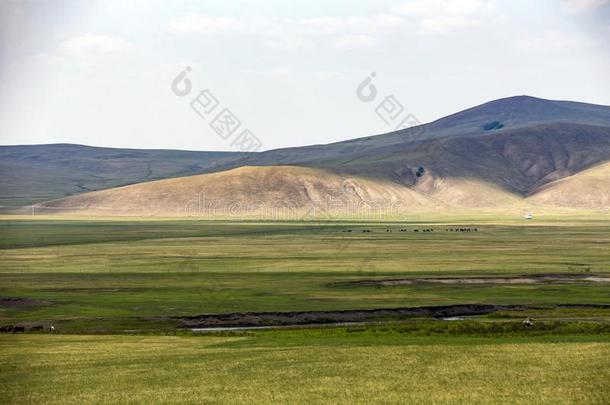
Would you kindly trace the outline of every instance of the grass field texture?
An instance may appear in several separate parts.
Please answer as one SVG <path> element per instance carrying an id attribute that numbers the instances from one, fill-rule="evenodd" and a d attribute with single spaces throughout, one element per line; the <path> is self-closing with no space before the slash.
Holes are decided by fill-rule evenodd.
<path id="1" fill-rule="evenodd" d="M 337 340 L 321 337 L 309 338 L 292 335 L 285 338 L 277 335 L 269 337 L 81 336 L 0 336 L 0 387 L 5 403 L 327 403 L 486 403 L 601 404 L 610 402 L 610 343 L 607 338 L 507 338 L 483 339 L 407 337 L 388 343 L 380 336 L 375 344 L 357 337 Z"/>
<path id="2" fill-rule="evenodd" d="M 576 224 L 551 220 L 533 225 L 520 223 L 399 223 L 377 224 L 347 223 L 211 223 L 196 221 L 7 221 L 1 222 L 0 259 L 0 296 L 25 298 L 43 301 L 49 305 L 2 308 L 0 315 L 5 321 L 27 321 L 55 319 L 116 318 L 195 315 L 200 313 L 354 309 L 471 303 L 512 304 L 554 304 L 569 303 L 610 304 L 609 284 L 576 283 L 572 284 L 454 285 L 420 284 L 389 287 L 361 286 L 339 287 L 337 282 L 408 277 L 481 276 L 562 273 L 610 275 L 610 222 L 593 221 Z M 458 227 L 477 228 L 477 232 L 461 233 L 444 230 Z M 435 229 L 430 233 L 415 233 L 414 229 Z"/>
<path id="3" fill-rule="evenodd" d="M 610 304 L 610 287 L 607 283 L 577 282 L 518 284 L 445 284 L 423 283 L 380 287 L 347 282 L 418 277 L 476 277 L 564 274 L 610 277 L 610 222 L 605 219 L 541 219 L 531 222 L 488 218 L 480 221 L 447 218 L 425 222 L 380 223 L 340 222 L 308 223 L 216 222 L 184 220 L 1 220 L 0 225 L 0 297 L 4 299 L 0 314 L 0 324 L 56 324 L 59 333 L 0 334 L 0 392 L 3 403 L 340 403 L 545 403 L 604 404 L 610 402 L 610 309 L 591 307 L 504 311 L 466 321 L 411 320 L 362 326 L 215 333 L 202 335 L 176 329 L 176 323 L 167 317 L 207 313 L 362 309 L 476 303 L 551 306 L 558 304 Z M 520 322 L 526 314 L 537 318 L 534 328 L 526 329 Z M 469 228 L 472 232 L 446 232 L 456 228 Z"/>

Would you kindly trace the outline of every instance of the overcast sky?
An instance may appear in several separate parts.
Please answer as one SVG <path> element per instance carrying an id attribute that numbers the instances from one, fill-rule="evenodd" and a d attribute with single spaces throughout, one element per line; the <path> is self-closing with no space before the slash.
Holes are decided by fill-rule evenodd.
<path id="1" fill-rule="evenodd" d="M 231 135 L 224 139 L 209 126 L 216 114 L 228 108 L 241 123 L 235 134 L 247 128 L 263 143 L 260 150 L 337 141 L 391 131 L 396 122 L 385 123 L 375 112 L 377 105 L 390 95 L 404 107 L 402 115 L 412 114 L 423 123 L 480 103 L 508 96 L 526 94 L 549 99 L 565 99 L 610 105 L 610 0 L 386 0 L 230 1 L 20 1 L 0 0 L 0 144 L 77 143 L 99 146 L 209 150 L 237 150 Z M 372 73 L 377 96 L 369 103 L 356 96 L 358 87 Z M 206 104 L 215 110 L 199 115 L 189 105 L 204 90 L 217 101 Z M 182 80 L 173 92 L 172 81 L 189 65 L 190 93 Z"/>

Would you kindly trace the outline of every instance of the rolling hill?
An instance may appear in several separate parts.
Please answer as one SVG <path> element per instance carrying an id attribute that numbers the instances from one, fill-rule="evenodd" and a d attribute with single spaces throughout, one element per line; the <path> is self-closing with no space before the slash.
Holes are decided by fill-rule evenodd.
<path id="1" fill-rule="evenodd" d="M 346 216 L 348 203 L 383 205 L 387 213 L 396 201 L 403 201 L 411 212 L 443 211 L 520 210 L 527 206 L 602 209 L 607 202 L 603 193 L 596 198 L 586 198 L 581 194 L 610 188 L 607 176 L 586 174 L 591 170 L 596 173 L 610 161 L 610 107 L 565 101 L 554 101 L 519 95 L 477 106 L 424 125 L 396 132 L 323 145 L 280 149 L 245 155 L 223 155 L 197 168 L 209 174 L 139 184 L 66 198 L 37 205 L 39 210 L 94 210 L 97 214 L 154 215 L 185 215 L 185 207 L 204 196 L 221 207 L 245 207 L 255 202 L 267 208 L 279 203 L 294 205 L 296 212 L 332 213 Z M 344 182 L 356 183 L 360 193 L 344 195 Z M 261 211 L 244 209 L 244 214 L 265 216 Z M 321 202 L 329 200 L 338 200 L 334 209 Z"/>
<path id="2" fill-rule="evenodd" d="M 246 156 L 221 167 L 227 169 L 243 165 L 293 165 L 325 168 L 335 172 L 389 179 L 423 191 L 432 192 L 426 179 L 469 178 L 481 179 L 508 191 L 527 196 L 539 186 L 596 165 L 610 159 L 610 107 L 570 102 L 544 100 L 520 95 L 487 103 L 421 126 L 386 134 L 331 144 L 274 150 Z M 421 166 L 426 170 L 427 178 L 419 179 L 414 175 Z"/>
<path id="3" fill-rule="evenodd" d="M 578 208 L 591 208 L 603 210 L 607 212 L 610 208 L 610 163 L 605 163 L 550 183 L 543 186 L 531 197 L 528 200 L 539 205 L 551 205 L 563 207 Z"/>
<path id="4" fill-rule="evenodd" d="M 104 148 L 70 144 L 0 146 L 0 205 L 7 207 L 20 206 L 80 193 L 159 179 L 202 173 L 210 170 L 217 165 L 244 155 L 231 152 L 201 152 L 166 150 L 148 150 Z"/>
<path id="5" fill-rule="evenodd" d="M 57 212 L 90 215 L 193 216 L 208 218 L 252 218 L 301 219 L 352 215 L 356 218 L 361 211 L 362 216 L 392 216 L 390 210 L 396 215 L 409 209 L 435 208 L 429 198 L 408 188 L 391 182 L 341 176 L 322 169 L 287 166 L 243 167 L 222 172 L 163 180 L 94 192 L 57 200 L 38 205 L 35 209 L 37 213 L 52 213 Z"/>

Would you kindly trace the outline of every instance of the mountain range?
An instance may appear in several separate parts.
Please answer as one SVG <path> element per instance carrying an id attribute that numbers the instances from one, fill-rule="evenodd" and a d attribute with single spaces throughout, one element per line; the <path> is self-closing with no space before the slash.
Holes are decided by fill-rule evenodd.
<path id="1" fill-rule="evenodd" d="M 98 215 L 221 216 L 260 217 L 353 216 L 362 212 L 387 217 L 399 217 L 412 212 L 516 212 L 557 209 L 606 210 L 610 205 L 610 107 L 569 101 L 555 101 L 526 96 L 518 96 L 491 101 L 423 125 L 389 133 L 329 144 L 280 149 L 254 153 L 163 151 L 95 148 L 73 145 L 0 146 L 1 193 L 5 205 L 22 206 L 32 204 L 38 212 L 87 213 Z"/>

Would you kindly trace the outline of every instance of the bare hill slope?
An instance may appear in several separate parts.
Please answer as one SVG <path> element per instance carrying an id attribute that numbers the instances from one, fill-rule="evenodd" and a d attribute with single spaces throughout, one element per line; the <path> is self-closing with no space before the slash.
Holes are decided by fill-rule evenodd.
<path id="1" fill-rule="evenodd" d="M 321 169 L 281 166 L 277 167 L 244 167 L 223 172 L 149 182 L 79 195 L 36 205 L 35 210 L 39 213 L 69 213 L 90 215 L 184 216 L 194 216 L 215 218 L 234 217 L 252 217 L 305 219 L 342 216 L 385 217 L 400 215 L 408 210 L 433 210 L 437 208 L 429 198 L 406 187 L 387 181 L 341 176 Z"/>
<path id="2" fill-rule="evenodd" d="M 545 185 L 538 190 L 527 200 L 539 205 L 602 210 L 606 210 L 610 209 L 610 163 L 605 163 L 570 176 Z"/>

